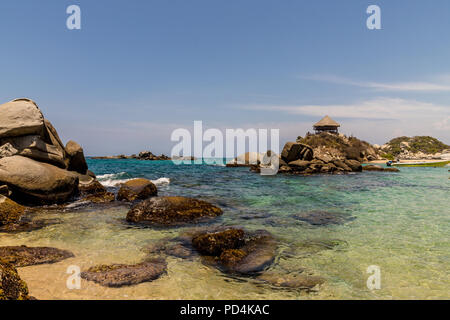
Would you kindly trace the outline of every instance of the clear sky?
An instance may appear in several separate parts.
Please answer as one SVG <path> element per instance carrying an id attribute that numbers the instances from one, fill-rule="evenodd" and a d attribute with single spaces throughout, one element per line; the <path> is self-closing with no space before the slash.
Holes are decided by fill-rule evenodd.
<path id="1" fill-rule="evenodd" d="M 44 0 L 1 0 L 0 5 L 0 104 L 19 97 L 28 97 L 36 101 L 48 119 L 52 121 L 63 140 L 73 139 L 80 143 L 88 155 L 132 154 L 147 149 L 157 153 L 169 153 L 174 143 L 170 141 L 171 130 L 181 127 L 191 129 L 195 120 L 202 120 L 205 127 L 224 128 L 281 128 L 281 143 L 305 134 L 326 113 L 342 124 L 342 132 L 379 144 L 399 135 L 432 135 L 450 144 L 450 0 L 370 0 L 323 1 L 319 0 L 158 0 Z M 68 30 L 66 26 L 66 7 L 75 3 L 81 7 L 81 30 Z M 373 4 L 380 6 L 382 30 L 368 30 L 366 26 L 366 8 Z"/>

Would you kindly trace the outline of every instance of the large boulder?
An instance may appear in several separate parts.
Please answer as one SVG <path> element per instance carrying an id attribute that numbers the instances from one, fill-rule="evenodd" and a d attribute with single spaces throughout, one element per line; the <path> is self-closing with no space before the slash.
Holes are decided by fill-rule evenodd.
<path id="1" fill-rule="evenodd" d="M 303 160 L 310 161 L 313 159 L 314 155 L 313 149 L 309 146 L 301 143 L 293 142 L 287 142 L 284 147 L 281 153 L 281 158 L 287 163 L 298 160 Z"/>
<path id="2" fill-rule="evenodd" d="M 0 138 L 15 137 L 27 135 L 42 135 L 44 128 L 44 118 L 36 103 L 29 99 L 15 99 L 13 101 L 0 105 Z"/>
<path id="3" fill-rule="evenodd" d="M 6 225 L 18 222 L 25 211 L 25 207 L 22 206 L 2 195 L 0 195 L 0 226 L 2 225 Z"/>
<path id="4" fill-rule="evenodd" d="M 88 167 L 85 158 L 83 149 L 79 144 L 74 141 L 70 140 L 67 144 L 65 148 L 69 158 L 68 170 L 73 171 L 75 171 L 82 174 L 86 174 Z"/>
<path id="5" fill-rule="evenodd" d="M 355 160 L 345 159 L 344 162 L 347 166 L 351 168 L 353 172 L 361 172 L 362 170 L 362 165 L 359 161 Z"/>
<path id="6" fill-rule="evenodd" d="M 298 160 L 290 162 L 289 163 L 289 167 L 290 167 L 295 171 L 302 171 L 306 170 L 311 163 L 310 161 Z"/>
<path id="7" fill-rule="evenodd" d="M 67 171 L 46 163 L 41 163 L 25 157 L 19 156 L 13 156 L 0 159 L 0 184 L 7 184 L 13 193 L 13 199 L 20 203 L 47 204 L 67 201 L 77 192 L 79 179 L 76 175 Z"/>
<path id="8" fill-rule="evenodd" d="M 52 164 L 61 168 L 66 169 L 66 156 L 64 150 L 57 146 L 47 143 L 38 135 L 29 135 L 25 136 L 2 139 L 0 150 L 0 157 L 6 157 L 16 155 L 27 157 L 38 161 Z"/>
<path id="9" fill-rule="evenodd" d="M 143 201 L 134 206 L 127 214 L 126 220 L 130 222 L 139 223 L 159 225 L 174 225 L 190 223 L 194 223 L 219 216 L 223 213 L 221 209 L 207 202 L 191 198 L 181 197 L 154 197 Z"/>
<path id="10" fill-rule="evenodd" d="M 127 201 L 131 202 L 137 200 L 143 200 L 153 196 L 157 196 L 157 188 L 151 181 L 147 179 L 139 178 L 140 179 L 135 179 L 125 182 L 120 188 L 117 196 L 117 200 L 122 201 Z"/>
<path id="11" fill-rule="evenodd" d="M 28 300 L 32 298 L 29 296 L 27 284 L 21 279 L 18 273 L 16 268 L 12 265 L 1 260 L 0 256 L 0 300 Z"/>

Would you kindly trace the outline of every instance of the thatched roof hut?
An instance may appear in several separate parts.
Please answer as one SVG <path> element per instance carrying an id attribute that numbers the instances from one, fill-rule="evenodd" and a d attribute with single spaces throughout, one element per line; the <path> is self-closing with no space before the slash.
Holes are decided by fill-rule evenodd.
<path id="1" fill-rule="evenodd" d="M 335 121 L 327 115 L 313 126 L 314 129 L 316 133 L 325 132 L 338 133 L 338 129 L 341 125 Z"/>

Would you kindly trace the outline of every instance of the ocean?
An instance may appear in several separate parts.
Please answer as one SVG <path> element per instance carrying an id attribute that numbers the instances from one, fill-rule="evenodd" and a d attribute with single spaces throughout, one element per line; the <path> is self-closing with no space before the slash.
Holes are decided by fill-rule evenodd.
<path id="1" fill-rule="evenodd" d="M 263 229 L 272 233 L 279 242 L 276 260 L 269 270 L 281 274 L 308 274 L 324 277 L 325 283 L 313 291 L 280 288 L 262 283 L 253 278 L 230 276 L 202 263 L 201 258 L 186 259 L 167 257 L 168 273 L 158 280 L 129 287 L 107 288 L 83 280 L 80 289 L 68 289 L 66 283 L 69 276 L 66 269 L 72 265 L 84 270 L 96 264 L 137 263 L 145 257 L 145 248 L 160 240 L 175 238 L 193 227 L 163 228 L 141 227 L 129 224 L 124 220 L 130 205 L 115 205 L 81 206 L 63 210 L 48 209 L 35 218 L 57 221 L 39 230 L 13 234 L 0 233 L 0 244 L 8 245 L 49 246 L 72 251 L 76 256 L 58 263 L 20 268 L 19 273 L 29 286 L 30 294 L 39 299 L 450 299 L 450 184 L 448 168 L 401 168 L 399 173 L 369 172 L 340 175 L 295 176 L 291 175 L 263 176 L 250 172 L 248 168 L 228 168 L 219 165 L 193 164 L 174 165 L 171 161 L 104 160 L 88 159 L 89 167 L 104 185 L 112 188 L 118 183 L 139 177 L 151 179 L 157 185 L 159 195 L 177 195 L 197 198 L 208 201 L 222 208 L 225 213 L 211 225 L 242 226 L 249 230 Z M 371 275 L 367 270 L 371 266 L 376 266 L 380 272 L 380 289 L 369 289 L 366 282 Z M 319 212 L 336 216 L 338 220 L 328 223 L 304 219 Z"/>

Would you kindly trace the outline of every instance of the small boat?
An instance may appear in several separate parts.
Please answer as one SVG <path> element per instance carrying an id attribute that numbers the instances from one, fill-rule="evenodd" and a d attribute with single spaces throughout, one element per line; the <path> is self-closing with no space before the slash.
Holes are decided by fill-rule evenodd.
<path id="1" fill-rule="evenodd" d="M 389 164 L 392 166 L 405 167 L 443 167 L 449 164 L 450 164 L 450 160 L 438 160 L 440 161 L 424 162 L 408 162 L 402 163 L 398 162 Z"/>

